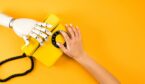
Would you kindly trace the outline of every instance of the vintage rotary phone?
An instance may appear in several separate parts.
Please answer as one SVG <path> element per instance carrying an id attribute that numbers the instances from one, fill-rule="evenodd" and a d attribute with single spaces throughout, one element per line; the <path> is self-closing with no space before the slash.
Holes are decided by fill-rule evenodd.
<path id="1" fill-rule="evenodd" d="M 4 79 L 0 79 L 0 82 L 5 82 L 11 79 L 12 78 L 19 76 L 22 76 L 27 74 L 33 70 L 34 66 L 34 64 L 33 57 L 40 61 L 42 63 L 49 67 L 51 67 L 59 58 L 63 53 L 59 48 L 57 44 L 55 43 L 59 42 L 63 43 L 66 47 L 66 44 L 62 36 L 59 31 L 61 30 L 66 31 L 65 27 L 61 24 L 58 22 L 60 21 L 58 17 L 54 15 L 49 15 L 49 16 L 45 18 L 43 22 L 46 23 L 50 24 L 52 26 L 48 28 L 46 27 L 52 34 L 50 37 L 49 35 L 47 41 L 44 41 L 43 45 L 40 46 L 40 42 L 37 42 L 39 41 L 35 39 L 30 36 L 28 37 L 29 41 L 29 44 L 27 45 L 23 45 L 21 49 L 22 49 L 23 53 L 23 55 L 19 56 L 14 56 L 16 57 L 9 58 L 0 62 L 0 65 L 2 65 L 10 61 L 27 57 L 30 58 L 31 62 L 31 68 L 22 73 L 20 73 L 14 74 Z M 6 15 L 1 14 L 0 19 L 0 24 L 4 26 L 9 27 L 10 25 L 10 21 L 12 21 L 14 20 L 10 17 L 4 16 Z"/>
<path id="2" fill-rule="evenodd" d="M 61 30 L 66 31 L 65 27 L 61 24 L 59 22 L 59 18 L 54 15 L 51 15 L 47 17 L 44 21 L 44 23 L 48 23 L 52 25 L 52 27 L 47 29 L 52 32 L 52 36 L 50 36 L 48 37 L 48 41 L 45 41 L 43 45 L 41 47 L 38 42 L 38 40 L 37 42 L 34 38 L 30 37 L 29 40 L 30 38 L 30 43 L 29 45 L 25 45 L 22 47 L 22 51 L 28 56 L 32 56 L 31 55 L 41 62 L 42 63 L 48 66 L 49 67 L 53 65 L 56 61 L 62 54 L 63 52 L 61 51 L 56 43 L 57 42 L 59 42 L 64 43 L 65 47 L 66 45 L 62 36 L 59 31 Z"/>

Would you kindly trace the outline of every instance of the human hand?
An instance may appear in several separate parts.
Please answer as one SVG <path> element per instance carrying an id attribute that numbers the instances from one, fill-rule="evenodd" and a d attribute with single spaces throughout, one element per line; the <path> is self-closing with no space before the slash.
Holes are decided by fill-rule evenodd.
<path id="1" fill-rule="evenodd" d="M 76 59 L 83 55 L 85 52 L 82 45 L 82 40 L 80 32 L 80 30 L 77 25 L 75 28 L 71 23 L 70 25 L 66 24 L 65 26 L 67 29 L 68 33 L 64 32 L 65 31 L 60 31 L 60 32 L 64 38 L 66 42 L 66 46 L 67 44 L 66 48 L 63 44 L 59 43 L 57 43 L 57 44 L 64 53 L 70 57 Z"/>
<path id="2" fill-rule="evenodd" d="M 61 33 L 63 36 L 65 40 L 67 45 L 66 47 L 62 44 L 61 43 L 57 43 L 57 44 L 65 54 L 74 59 L 80 64 L 87 70 L 92 74 L 99 83 L 100 84 L 120 84 L 120 82 L 110 73 L 104 68 L 102 67 L 93 60 L 84 50 L 82 46 L 82 41 L 80 31 L 78 27 L 74 27 L 74 26 L 70 24 L 71 25 L 66 25 L 66 27 L 68 31 L 68 33 L 67 33 L 63 31 L 61 31 Z"/>

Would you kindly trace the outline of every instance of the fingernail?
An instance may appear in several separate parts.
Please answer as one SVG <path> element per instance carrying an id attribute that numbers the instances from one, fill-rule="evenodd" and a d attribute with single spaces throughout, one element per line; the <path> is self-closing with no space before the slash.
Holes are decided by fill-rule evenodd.
<path id="1" fill-rule="evenodd" d="M 57 42 L 56 44 L 59 46 L 61 44 Z"/>
<path id="2" fill-rule="evenodd" d="M 65 24 L 65 26 L 68 26 L 68 24 Z"/>
<path id="3" fill-rule="evenodd" d="M 70 26 L 73 26 L 71 23 Z"/>
<path id="4" fill-rule="evenodd" d="M 60 30 L 61 33 L 64 31 Z"/>
<path id="5" fill-rule="evenodd" d="M 77 25 L 76 28 L 79 28 Z"/>

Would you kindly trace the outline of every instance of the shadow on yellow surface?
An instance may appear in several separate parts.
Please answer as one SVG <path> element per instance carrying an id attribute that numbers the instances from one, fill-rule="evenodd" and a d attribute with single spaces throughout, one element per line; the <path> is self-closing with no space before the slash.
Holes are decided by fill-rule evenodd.
<path id="1" fill-rule="evenodd" d="M 0 11 L 4 11 L 4 12 L 17 18 L 20 17 L 26 17 L 34 19 L 41 21 L 45 16 L 51 13 L 55 14 L 61 18 L 62 18 L 62 23 L 72 23 L 80 26 L 83 38 L 83 43 L 86 50 L 96 61 L 102 65 L 118 78 L 123 84 L 145 84 L 144 78 L 145 72 L 145 61 L 144 63 L 145 57 L 145 2 L 142 0 L 131 0 L 133 1 L 125 0 L 100 0 L 42 0 L 5 0 L 7 1 L 2 0 L 0 3 Z M 52 68 L 48 68 L 36 60 L 36 64 L 35 68 L 33 72 L 25 76 L 16 78 L 9 81 L 4 84 L 61 84 L 96 84 L 96 81 L 90 76 L 88 72 L 84 70 L 81 66 L 71 59 L 67 58 L 66 56 L 62 56 Z M 0 60 L 13 56 L 21 54 L 20 48 L 24 43 L 22 39 L 17 36 L 11 29 L 7 29 L 3 27 L 0 27 Z M 24 59 L 14 62 L 8 63 L 0 68 L 0 76 L 6 77 L 6 74 L 2 73 L 12 73 L 24 70 L 30 65 L 28 59 Z"/>

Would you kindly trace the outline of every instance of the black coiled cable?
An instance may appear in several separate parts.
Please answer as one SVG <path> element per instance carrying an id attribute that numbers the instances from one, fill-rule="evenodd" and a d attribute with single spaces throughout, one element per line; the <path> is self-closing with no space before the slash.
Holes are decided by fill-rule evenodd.
<path id="1" fill-rule="evenodd" d="M 23 76 L 31 72 L 34 68 L 34 60 L 32 56 L 26 56 L 26 54 L 24 54 L 20 56 L 17 56 L 10 58 L 7 59 L 2 61 L 1 63 L 0 61 L 0 66 L 10 61 L 13 61 L 14 60 L 23 58 L 28 57 L 29 58 L 31 62 L 31 66 L 30 69 L 29 69 L 24 72 L 11 75 L 8 77 L 4 79 L 0 79 L 0 82 L 5 82 L 11 79 L 19 76 Z"/>

